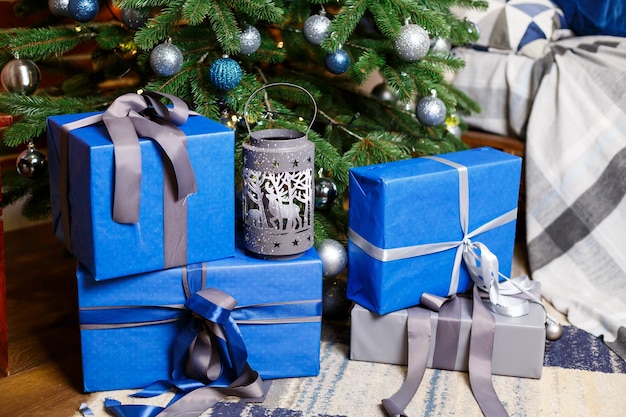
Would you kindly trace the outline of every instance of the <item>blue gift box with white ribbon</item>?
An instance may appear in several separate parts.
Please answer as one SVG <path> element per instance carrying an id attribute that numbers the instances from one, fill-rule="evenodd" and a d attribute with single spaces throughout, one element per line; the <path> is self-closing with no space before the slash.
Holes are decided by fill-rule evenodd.
<path id="1" fill-rule="evenodd" d="M 462 259 L 463 250 L 474 241 L 485 245 L 497 256 L 501 272 L 508 276 L 511 271 L 515 239 L 517 210 L 521 171 L 521 158 L 490 148 L 478 148 L 435 156 L 353 168 L 350 172 L 349 195 L 349 257 L 347 295 L 349 299 L 378 314 L 384 314 L 417 305 L 423 292 L 444 296 L 466 291 L 472 283 Z"/>
<path id="2" fill-rule="evenodd" d="M 48 154 L 50 178 L 50 195 L 54 234 L 97 280 L 103 280 L 228 257 L 234 254 L 234 134 L 232 130 L 214 121 L 188 112 L 185 107 L 185 116 L 173 123 L 163 117 L 149 117 L 143 113 L 115 118 L 107 125 L 101 122 L 107 113 L 67 114 L 48 118 Z M 180 110 L 175 106 L 164 108 L 166 115 Z M 116 143 L 112 132 L 115 128 L 122 143 Z M 133 94 L 140 105 L 145 98 Z M 160 142 L 146 135 L 161 136 Z M 135 203 L 134 207 L 124 211 L 125 206 Z M 118 208 L 122 218 L 115 218 Z M 143 124 L 153 125 L 152 131 Z"/>
<path id="3" fill-rule="evenodd" d="M 312 248 L 296 259 L 284 260 L 266 260 L 249 256 L 241 249 L 236 250 L 234 257 L 110 280 L 96 281 L 80 264 L 77 271 L 79 315 L 84 385 L 85 392 L 108 390 L 143 388 L 157 381 L 180 378 L 179 355 L 210 341 L 206 355 L 213 351 L 220 359 L 216 369 L 226 369 L 232 361 L 227 357 L 235 351 L 242 352 L 242 345 L 234 345 L 220 334 L 240 334 L 248 356 L 243 359 L 264 379 L 310 376 L 319 374 L 321 328 L 322 266 L 316 251 Z M 230 310 L 216 308 L 215 323 L 201 322 L 197 320 L 202 313 L 189 308 L 184 304 L 207 289 L 216 289 L 234 299 L 236 306 Z M 212 329 L 216 332 L 190 344 L 186 335 L 199 329 Z M 203 360 L 202 353 L 193 358 L 196 369 Z M 229 332 L 223 325 L 227 321 L 232 324 Z"/>

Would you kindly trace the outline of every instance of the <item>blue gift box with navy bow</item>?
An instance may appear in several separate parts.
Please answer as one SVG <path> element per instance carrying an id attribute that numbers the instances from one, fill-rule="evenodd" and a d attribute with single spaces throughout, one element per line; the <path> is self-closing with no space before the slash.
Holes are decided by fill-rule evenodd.
<path id="1" fill-rule="evenodd" d="M 86 392 L 120 389 L 144 388 L 158 381 L 163 386 L 191 385 L 194 390 L 200 384 L 220 386 L 229 385 L 241 375 L 253 373 L 263 379 L 269 379 L 318 375 L 320 364 L 322 264 L 314 248 L 297 258 L 289 260 L 266 260 L 249 256 L 241 249 L 237 249 L 234 257 L 98 282 L 80 264 L 77 273 L 79 310 L 84 386 Z"/>
<path id="2" fill-rule="evenodd" d="M 445 296 L 466 291 L 472 283 L 462 256 L 464 251 L 476 242 L 486 245 L 498 258 L 499 270 L 508 276 L 511 271 L 516 229 L 517 208 L 521 171 L 521 158 L 490 148 L 480 148 L 439 155 L 353 168 L 350 172 L 349 195 L 350 202 L 348 251 L 349 255 L 347 297 L 376 314 L 384 314 L 417 305 L 423 293 Z"/>

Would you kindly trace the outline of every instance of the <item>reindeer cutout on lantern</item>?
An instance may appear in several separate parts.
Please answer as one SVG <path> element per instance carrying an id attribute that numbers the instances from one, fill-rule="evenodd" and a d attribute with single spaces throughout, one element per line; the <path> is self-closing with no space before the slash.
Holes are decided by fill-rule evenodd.
<path id="1" fill-rule="evenodd" d="M 267 192 L 265 196 L 268 200 L 268 210 L 271 216 L 268 222 L 274 225 L 276 229 L 283 230 L 296 230 L 302 226 L 302 220 L 300 216 L 300 207 L 292 201 L 287 190 L 279 195 L 267 182 L 265 188 Z"/>

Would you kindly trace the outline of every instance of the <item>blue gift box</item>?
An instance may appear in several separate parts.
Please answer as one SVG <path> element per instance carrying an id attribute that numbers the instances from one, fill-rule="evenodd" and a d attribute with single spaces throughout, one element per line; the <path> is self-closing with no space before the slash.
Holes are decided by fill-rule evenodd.
<path id="1" fill-rule="evenodd" d="M 235 320 L 242 335 L 247 350 L 249 366 L 265 379 L 269 379 L 318 375 L 320 364 L 322 274 L 321 262 L 314 248 L 295 259 L 278 261 L 253 258 L 237 248 L 234 257 L 110 280 L 96 281 L 80 264 L 77 272 L 81 343 L 84 386 L 86 392 L 106 390 L 143 388 L 156 381 L 169 379 L 175 366 L 172 362 L 177 335 L 189 322 L 191 315 L 183 306 L 186 300 L 183 282 L 187 282 L 192 293 L 203 288 L 217 288 L 233 297 L 238 303 L 231 315 Z"/>
<path id="2" fill-rule="evenodd" d="M 62 127 L 100 113 L 87 113 L 48 117 L 48 139 L 50 182 L 50 196 L 55 237 L 63 241 L 80 263 L 98 280 L 102 280 L 232 256 L 234 252 L 234 132 L 225 126 L 201 116 L 191 116 L 180 128 L 186 136 L 186 147 L 197 184 L 197 192 L 187 196 L 178 210 L 186 219 L 186 227 L 177 220 L 168 220 L 178 236 L 169 239 L 171 244 L 166 243 L 165 223 L 170 217 L 164 215 L 165 174 L 171 169 L 164 161 L 160 147 L 150 140 L 140 138 L 141 168 L 140 201 L 138 222 L 130 224 L 117 223 L 112 217 L 114 192 L 114 146 L 103 123 L 99 123 L 68 131 L 66 161 L 62 154 Z M 65 168 L 67 173 L 67 192 L 61 192 L 62 181 L 60 172 Z M 63 219 L 64 202 L 69 220 L 65 225 Z"/>
<path id="3" fill-rule="evenodd" d="M 354 168 L 350 172 L 349 195 L 350 199 L 348 252 L 349 256 L 347 297 L 376 314 L 384 314 L 419 304 L 421 295 L 425 292 L 441 296 L 462 292 L 469 288 L 471 281 L 461 256 L 464 245 L 474 242 L 483 242 L 498 258 L 501 273 L 510 275 L 515 238 L 517 209 L 521 170 L 521 158 L 490 148 L 480 148 L 431 157 L 425 157 Z"/>

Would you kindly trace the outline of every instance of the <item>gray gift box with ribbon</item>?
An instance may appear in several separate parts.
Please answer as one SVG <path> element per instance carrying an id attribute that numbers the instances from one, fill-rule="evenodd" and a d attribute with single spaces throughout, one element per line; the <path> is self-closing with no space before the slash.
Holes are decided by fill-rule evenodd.
<path id="1" fill-rule="evenodd" d="M 48 153 L 50 176 L 50 195 L 54 233 L 85 268 L 98 280 L 102 280 L 229 257 L 234 255 L 234 132 L 225 126 L 189 111 L 183 101 L 173 96 L 148 92 L 143 95 L 127 94 L 118 98 L 105 112 L 61 115 L 48 118 Z M 165 96 L 172 100 L 174 106 L 165 106 L 159 100 Z"/>
<path id="2" fill-rule="evenodd" d="M 495 313 L 495 331 L 493 343 L 492 366 L 492 374 L 519 377 L 540 378 L 542 373 L 545 344 L 545 325 L 544 312 L 541 305 L 529 302 L 527 315 L 519 317 L 509 317 Z M 350 359 L 355 360 L 382 363 L 406 365 L 408 357 L 408 346 L 407 325 L 408 309 L 404 309 L 384 315 L 375 314 L 356 303 L 351 312 Z M 470 330 L 472 323 L 472 297 L 459 296 L 461 315 L 458 340 L 437 340 L 437 328 L 440 320 L 450 320 L 449 316 L 442 319 L 436 311 L 430 311 L 431 331 L 430 346 L 427 364 L 429 368 L 445 369 L 468 372 L 470 337 Z M 443 357 L 435 358 L 436 351 L 452 347 Z M 538 292 L 538 282 L 533 284 L 537 286 L 533 293 Z M 484 304 L 489 306 L 489 300 L 483 300 Z M 413 307 L 421 309 L 425 307 Z"/>

